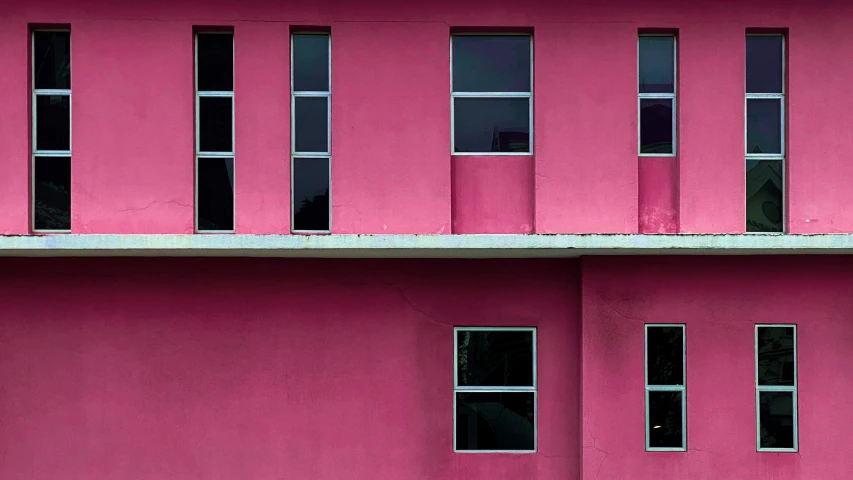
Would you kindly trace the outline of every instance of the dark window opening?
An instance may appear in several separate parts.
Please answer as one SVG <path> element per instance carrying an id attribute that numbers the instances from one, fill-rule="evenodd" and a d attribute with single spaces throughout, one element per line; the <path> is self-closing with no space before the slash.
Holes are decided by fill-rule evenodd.
<path id="1" fill-rule="evenodd" d="M 234 163 L 233 158 L 198 158 L 197 184 L 198 207 L 198 229 L 206 231 L 230 231 L 234 229 Z"/>
<path id="2" fill-rule="evenodd" d="M 34 230 L 71 230 L 71 157 L 35 157 L 34 163 Z"/>

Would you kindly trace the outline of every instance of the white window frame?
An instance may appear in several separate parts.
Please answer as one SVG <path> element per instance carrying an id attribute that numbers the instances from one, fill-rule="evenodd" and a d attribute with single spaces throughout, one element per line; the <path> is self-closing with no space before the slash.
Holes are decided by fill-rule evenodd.
<path id="1" fill-rule="evenodd" d="M 766 232 L 748 231 L 748 227 L 745 223 L 745 234 L 772 235 L 781 235 L 786 233 L 787 229 L 788 210 L 787 205 L 787 164 L 785 160 L 786 154 L 786 92 L 787 88 L 786 75 L 786 61 L 787 55 L 786 35 L 782 33 L 747 33 L 745 38 L 750 37 L 781 37 L 782 42 L 781 55 L 782 93 L 746 93 L 747 78 L 746 67 L 744 71 L 744 89 L 745 93 L 744 112 L 744 147 L 745 157 L 744 172 L 746 172 L 746 162 L 756 160 L 775 160 L 781 162 L 782 185 L 782 232 Z M 748 104 L 750 99 L 774 99 L 780 101 L 780 154 L 756 154 L 748 152 Z M 744 202 L 746 202 L 746 193 L 747 185 L 744 181 Z"/>
<path id="2" fill-rule="evenodd" d="M 211 30 L 199 30 L 194 33 L 194 79 L 195 101 L 195 169 L 194 202 L 194 225 L 196 233 L 226 234 L 236 232 L 236 161 L 235 108 L 234 95 L 236 79 L 234 62 L 235 52 L 234 47 L 235 43 L 234 32 L 230 31 Z M 204 230 L 199 228 L 199 201 L 198 197 L 199 187 L 198 183 L 199 175 L 199 161 L 203 158 L 220 158 L 231 159 L 233 167 L 232 174 L 232 230 Z M 219 35 L 231 35 L 232 43 L 232 91 L 198 91 L 198 35 Z M 231 98 L 231 150 L 227 152 L 208 152 L 200 150 L 200 104 L 201 98 L 217 98 Z"/>
<path id="3" fill-rule="evenodd" d="M 456 156 L 532 156 L 534 151 L 534 108 L 533 104 L 534 76 L 534 43 L 533 35 L 528 33 L 453 33 L 450 39 L 450 121 L 451 155 Z M 530 52 L 530 92 L 454 92 L 453 83 L 453 38 L 465 36 L 521 36 L 529 38 Z M 528 129 L 529 133 L 528 152 L 455 152 L 455 98 L 517 98 L 528 99 L 529 113 Z"/>
<path id="4" fill-rule="evenodd" d="M 36 78 L 35 71 L 35 33 L 50 32 L 69 32 L 69 68 L 71 68 L 72 60 L 72 41 L 69 29 L 51 29 L 34 29 L 30 34 L 31 48 L 31 84 L 32 98 L 31 115 L 32 119 L 31 128 L 32 153 L 31 158 L 31 172 L 30 219 L 32 231 L 42 233 L 70 233 L 72 229 L 35 229 L 35 217 L 36 213 L 35 202 L 35 195 L 36 181 L 35 177 L 36 167 L 35 168 L 36 158 L 48 158 L 53 157 L 68 158 L 72 163 L 73 121 L 73 105 L 71 88 L 65 89 L 35 89 Z M 67 96 L 69 100 L 69 150 L 38 150 L 37 145 L 37 98 L 41 96 Z M 73 167 L 70 173 L 73 179 Z M 73 222 L 73 216 L 69 219 Z"/>
<path id="5" fill-rule="evenodd" d="M 453 383 L 454 387 L 453 396 L 453 453 L 479 454 L 486 453 L 521 454 L 534 453 L 538 452 L 538 425 L 539 417 L 538 406 L 537 327 L 454 327 Z M 534 448 L 530 450 L 459 450 L 456 443 L 457 433 L 456 425 L 457 411 L 457 393 L 465 393 L 501 393 L 532 392 L 534 397 Z M 460 332 L 471 331 L 532 332 L 532 361 L 533 367 L 532 386 L 510 386 L 496 387 L 460 386 L 458 382 L 458 334 Z"/>
<path id="6" fill-rule="evenodd" d="M 638 109 L 637 114 L 637 144 L 638 148 L 637 152 L 639 157 L 676 157 L 678 152 L 677 126 L 678 116 L 677 98 L 678 84 L 678 42 L 676 34 L 668 33 L 639 33 L 637 43 L 637 85 L 638 101 L 637 105 Z M 639 88 L 640 80 L 639 76 L 640 70 L 640 39 L 643 37 L 665 37 L 672 38 L 673 44 L 673 93 L 645 93 L 639 92 Z M 642 123 L 641 118 L 641 104 L 644 99 L 667 99 L 672 101 L 672 114 L 671 118 L 672 140 L 672 153 L 642 153 L 641 150 L 642 145 L 641 132 Z"/>
<path id="7" fill-rule="evenodd" d="M 324 234 L 331 233 L 332 225 L 332 189 L 332 161 L 331 148 L 332 126 L 331 118 L 332 102 L 331 94 L 332 88 L 332 41 L 330 32 L 295 31 L 290 34 L 290 80 L 291 102 L 291 166 L 291 191 L 290 195 L 291 211 L 291 232 L 302 234 Z M 294 200 L 294 185 L 295 171 L 294 166 L 296 158 L 327 162 L 329 192 L 328 197 L 328 210 L 329 228 L 324 230 L 304 230 L 296 229 L 295 220 L 296 206 Z M 323 36 L 328 39 L 328 89 L 324 91 L 294 91 L 294 37 L 304 35 Z M 327 98 L 327 150 L 323 152 L 300 152 L 296 150 L 296 122 L 295 107 L 296 99 L 305 97 L 314 97 Z"/>
<path id="8" fill-rule="evenodd" d="M 687 398 L 686 394 L 687 372 L 686 349 L 687 345 L 686 332 L 686 324 L 666 324 L 656 323 L 644 325 L 644 348 L 645 420 L 645 450 L 649 452 L 683 452 L 687 450 Z M 649 385 L 649 371 L 648 334 L 650 328 L 682 328 L 682 365 L 683 371 L 682 385 Z M 650 420 L 649 397 L 649 392 L 681 392 L 682 447 L 650 447 L 650 431 L 652 427 Z"/>
<path id="9" fill-rule="evenodd" d="M 798 335 L 796 324 L 756 324 L 754 332 L 754 364 L 755 376 L 754 380 L 755 384 L 756 434 L 756 448 L 758 452 L 775 452 L 779 453 L 798 452 L 799 446 L 798 417 Z M 779 386 L 759 385 L 758 380 L 759 357 L 758 346 L 758 340 L 759 336 L 758 332 L 760 328 L 793 328 L 794 335 L 793 344 L 793 369 L 794 382 L 793 386 Z M 792 392 L 793 426 L 793 448 L 761 448 L 760 394 L 763 392 Z"/>

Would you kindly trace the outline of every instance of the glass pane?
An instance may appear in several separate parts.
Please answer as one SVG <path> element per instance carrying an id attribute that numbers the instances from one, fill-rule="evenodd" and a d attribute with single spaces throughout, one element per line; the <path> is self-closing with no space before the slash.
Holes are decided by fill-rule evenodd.
<path id="1" fill-rule="evenodd" d="M 495 36 L 461 35 L 452 37 L 452 78 L 453 92 L 531 92 L 531 38 L 527 36 Z"/>
<path id="2" fill-rule="evenodd" d="M 198 158 L 198 185 L 197 198 L 198 230 L 224 230 L 229 231 L 234 229 L 234 163 L 233 158 Z"/>
<path id="3" fill-rule="evenodd" d="M 535 450 L 535 394 L 531 392 L 497 392 L 493 393 L 469 392 L 456 392 L 456 450 Z"/>
<path id="4" fill-rule="evenodd" d="M 746 36 L 746 93 L 783 93 L 783 36 Z"/>
<path id="5" fill-rule="evenodd" d="M 459 386 L 523 386 L 532 387 L 534 362 L 533 347 L 533 331 L 502 331 L 458 330 L 457 335 L 457 379 Z"/>
<path id="6" fill-rule="evenodd" d="M 199 97 L 199 152 L 232 152 L 232 97 Z"/>
<path id="7" fill-rule="evenodd" d="M 197 34 L 197 85 L 198 91 L 233 91 L 233 35 L 228 33 Z"/>
<path id="8" fill-rule="evenodd" d="M 330 37 L 326 35 L 310 34 L 293 35 L 292 41 L 293 45 L 292 59 L 293 77 L 293 91 L 329 91 L 329 43 Z"/>
<path id="9" fill-rule="evenodd" d="M 456 152 L 530 152 L 530 135 L 529 131 L 530 115 L 528 98 L 455 98 L 454 103 L 454 143 Z"/>
<path id="10" fill-rule="evenodd" d="M 747 143 L 746 154 L 780 154 L 782 150 L 782 122 L 781 118 L 782 104 L 782 99 L 747 99 Z"/>
<path id="11" fill-rule="evenodd" d="M 36 157 L 34 163 L 34 229 L 39 230 L 71 230 L 71 159 L 67 157 Z"/>
<path id="12" fill-rule="evenodd" d="M 757 371 L 758 385 L 783 386 L 793 386 L 795 382 L 794 369 L 794 354 L 795 342 L 794 327 L 758 327 L 757 332 Z"/>
<path id="13" fill-rule="evenodd" d="M 759 448 L 794 448 L 794 411 L 793 392 L 759 392 L 759 407 L 760 441 Z"/>
<path id="14" fill-rule="evenodd" d="M 647 327 L 647 337 L 648 385 L 684 385 L 684 328 L 675 327 Z"/>
<path id="15" fill-rule="evenodd" d="M 673 99 L 640 99 L 640 154 L 674 154 L 673 145 Z"/>
<path id="16" fill-rule="evenodd" d="M 674 52 L 675 38 L 671 36 L 640 36 L 639 41 L 639 93 L 674 93 Z"/>
<path id="17" fill-rule="evenodd" d="M 649 448 L 683 448 L 682 392 L 658 391 L 648 391 L 649 401 Z"/>
<path id="18" fill-rule="evenodd" d="M 36 149 L 41 151 L 48 150 L 70 150 L 70 96 L 45 96 L 39 95 L 36 99 Z"/>
<path id="19" fill-rule="evenodd" d="M 34 85 L 36 89 L 71 89 L 70 64 L 70 32 L 57 32 L 35 31 L 33 37 Z"/>
<path id="20" fill-rule="evenodd" d="M 294 118 L 295 152 L 328 152 L 328 99 L 324 97 L 295 97 L 294 102 Z"/>
<path id="21" fill-rule="evenodd" d="M 784 219 L 783 178 L 783 162 L 779 160 L 746 160 L 746 224 L 748 232 L 783 232 Z"/>
<path id="22" fill-rule="evenodd" d="M 330 231 L 329 203 L 329 173 L 330 161 L 326 158 L 293 158 L 293 196 L 294 222 L 293 229 L 299 231 Z"/>

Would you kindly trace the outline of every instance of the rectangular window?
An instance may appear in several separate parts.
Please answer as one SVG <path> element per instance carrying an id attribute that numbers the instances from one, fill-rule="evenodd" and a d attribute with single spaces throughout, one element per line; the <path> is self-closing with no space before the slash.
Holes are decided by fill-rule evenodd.
<path id="1" fill-rule="evenodd" d="M 638 41 L 638 62 L 639 156 L 669 156 L 676 154 L 676 36 L 667 34 L 641 34 Z"/>
<path id="2" fill-rule="evenodd" d="M 756 397 L 757 419 L 757 451 L 794 452 L 798 451 L 797 370 L 796 325 L 756 325 Z"/>
<path id="3" fill-rule="evenodd" d="M 645 325 L 645 393 L 646 415 L 646 451 L 686 451 L 686 357 L 685 326 L 673 324 Z"/>
<path id="4" fill-rule="evenodd" d="M 532 97 L 532 72 L 533 58 L 532 35 L 452 35 L 451 40 L 451 107 L 452 153 L 464 155 L 528 155 L 532 153 L 533 102 Z"/>
<path id="5" fill-rule="evenodd" d="M 196 232 L 234 232 L 234 91 L 233 32 L 199 32 L 195 37 L 196 127 L 196 203 Z"/>
<path id="6" fill-rule="evenodd" d="M 746 38 L 746 89 L 745 112 L 746 195 L 746 232 L 776 232 L 784 232 L 785 153 L 785 47 L 784 36 L 780 34 L 748 34 Z"/>
<path id="7" fill-rule="evenodd" d="M 32 227 L 34 231 L 47 232 L 67 232 L 71 230 L 71 107 L 71 57 L 70 30 L 34 30 L 32 34 L 32 213 Z"/>
<path id="8" fill-rule="evenodd" d="M 330 35 L 318 33 L 294 33 L 291 39 L 291 149 L 292 232 L 331 232 L 331 206 L 330 197 L 331 175 L 331 54 Z"/>
<path id="9" fill-rule="evenodd" d="M 454 328 L 455 339 L 454 404 L 455 419 L 454 434 L 454 452 L 535 452 L 537 439 L 536 424 L 537 400 L 536 377 L 536 332 L 534 328 L 461 328 Z"/>

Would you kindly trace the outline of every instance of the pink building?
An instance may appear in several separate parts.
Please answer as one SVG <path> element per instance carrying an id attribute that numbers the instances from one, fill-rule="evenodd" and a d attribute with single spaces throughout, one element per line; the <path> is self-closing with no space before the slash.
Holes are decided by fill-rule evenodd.
<path id="1" fill-rule="evenodd" d="M 853 4 L 828 0 L 522 2 L 466 0 L 432 2 L 191 0 L 137 2 L 0 0 L 0 427 L 0 480 L 156 480 L 276 479 L 335 480 L 850 480 L 851 375 L 853 252 L 853 157 L 850 32 Z"/>

